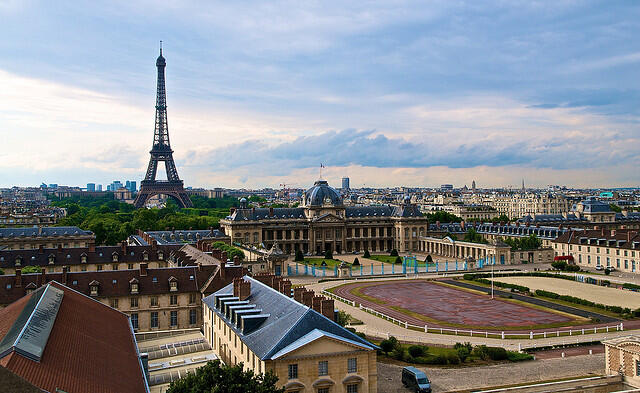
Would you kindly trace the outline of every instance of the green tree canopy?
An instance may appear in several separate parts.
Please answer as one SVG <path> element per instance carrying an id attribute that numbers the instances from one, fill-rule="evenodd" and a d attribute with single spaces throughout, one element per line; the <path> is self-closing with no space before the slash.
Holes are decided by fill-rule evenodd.
<path id="1" fill-rule="evenodd" d="M 438 222 L 443 223 L 455 223 L 463 221 L 461 218 L 453 214 L 441 210 L 433 213 L 426 214 L 426 218 L 428 219 L 429 223 L 434 223 Z"/>
<path id="2" fill-rule="evenodd" d="M 248 392 L 255 393 L 283 393 L 285 388 L 277 388 L 276 385 L 278 378 L 270 371 L 265 374 L 256 375 L 250 370 L 244 372 L 242 363 L 234 366 L 223 365 L 219 360 L 214 360 L 201 367 L 181 378 L 171 383 L 166 393 L 244 393 Z"/>

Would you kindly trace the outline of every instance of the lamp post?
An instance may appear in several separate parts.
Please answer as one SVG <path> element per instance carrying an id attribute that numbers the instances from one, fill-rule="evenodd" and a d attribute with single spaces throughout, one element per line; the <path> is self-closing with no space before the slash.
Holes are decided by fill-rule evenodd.
<path id="1" fill-rule="evenodd" d="M 492 279 L 491 280 L 491 298 L 493 301 L 494 297 L 494 269 L 495 259 L 493 259 L 491 274 Z"/>

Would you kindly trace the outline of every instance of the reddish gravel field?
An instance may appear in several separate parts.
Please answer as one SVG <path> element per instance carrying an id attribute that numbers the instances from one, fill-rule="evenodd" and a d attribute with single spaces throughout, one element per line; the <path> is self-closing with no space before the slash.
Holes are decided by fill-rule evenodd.
<path id="1" fill-rule="evenodd" d="M 416 325 L 432 324 L 393 308 L 397 307 L 439 321 L 449 324 L 479 327 L 506 327 L 516 329 L 520 327 L 529 327 L 537 325 L 570 323 L 574 320 L 567 316 L 513 303 L 497 298 L 493 300 L 487 295 L 482 295 L 437 284 L 424 280 L 413 280 L 409 281 L 389 281 L 374 283 L 360 283 L 348 284 L 337 288 L 333 291 L 338 295 L 384 313 L 400 320 Z M 365 297 L 360 297 L 352 292 L 358 290 Z M 384 303 L 378 303 L 366 298 L 373 298 Z"/>

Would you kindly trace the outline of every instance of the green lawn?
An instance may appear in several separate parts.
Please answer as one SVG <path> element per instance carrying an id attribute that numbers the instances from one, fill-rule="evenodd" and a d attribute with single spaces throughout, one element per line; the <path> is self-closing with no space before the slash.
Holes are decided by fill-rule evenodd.
<path id="1" fill-rule="evenodd" d="M 316 258 L 304 258 L 304 262 L 294 262 L 297 263 L 309 265 L 316 265 L 316 268 L 321 268 L 322 262 L 326 262 L 327 269 L 331 268 L 332 270 L 335 266 L 339 266 L 343 261 L 338 260 L 334 259 Z"/>
<path id="2" fill-rule="evenodd" d="M 387 255 L 372 255 L 367 259 L 370 259 L 386 263 L 393 264 L 395 261 L 397 257 L 395 257 Z M 422 261 L 418 261 L 418 266 L 421 267 L 425 267 L 425 263 Z M 431 263 L 430 262 L 429 267 L 435 267 L 435 263 Z"/>

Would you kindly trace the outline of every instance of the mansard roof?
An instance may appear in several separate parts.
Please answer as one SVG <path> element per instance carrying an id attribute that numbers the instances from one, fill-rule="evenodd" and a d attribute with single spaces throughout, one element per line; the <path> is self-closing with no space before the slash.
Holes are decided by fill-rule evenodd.
<path id="1" fill-rule="evenodd" d="M 226 318 L 225 314 L 215 307 L 215 297 L 233 296 L 233 284 L 228 285 L 202 300 L 204 303 L 220 317 L 224 319 L 230 327 L 251 350 L 262 360 L 274 359 L 292 350 L 318 338 L 318 335 L 324 335 L 353 343 L 367 349 L 376 349 L 374 345 L 342 327 L 321 314 L 255 279 L 245 275 L 244 280 L 251 282 L 251 294 L 247 300 L 252 305 L 259 309 L 266 318 L 257 329 L 245 334 Z"/>
<path id="2" fill-rule="evenodd" d="M 64 227 L 30 227 L 8 228 L 0 228 L 0 238 L 41 237 L 52 237 L 75 236 L 92 236 L 93 232 L 81 229 L 74 226 L 68 226 Z"/>

